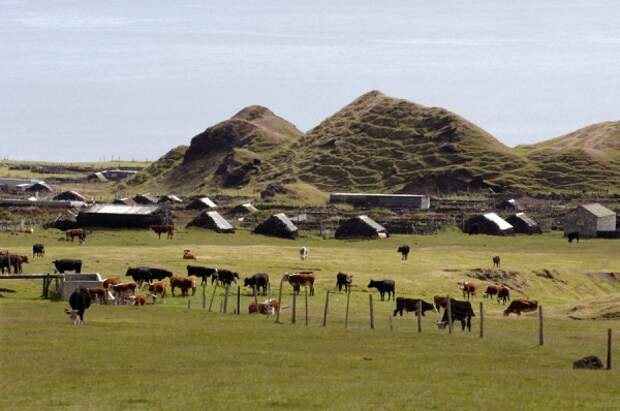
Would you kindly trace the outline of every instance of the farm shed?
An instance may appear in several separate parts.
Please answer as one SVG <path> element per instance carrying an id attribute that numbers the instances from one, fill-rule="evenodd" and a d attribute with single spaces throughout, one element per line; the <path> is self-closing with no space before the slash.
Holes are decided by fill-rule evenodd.
<path id="1" fill-rule="evenodd" d="M 298 237 L 298 229 L 288 217 L 283 212 L 272 216 L 256 226 L 254 233 L 270 236 L 293 239 Z"/>
<path id="2" fill-rule="evenodd" d="M 351 204 L 355 206 L 370 207 L 384 207 L 411 208 L 425 210 L 430 209 L 430 197 L 426 195 L 400 194 L 380 194 L 358 193 L 330 193 L 330 203 L 344 203 Z"/>
<path id="3" fill-rule="evenodd" d="M 136 204 L 143 205 L 151 205 L 158 204 L 160 198 L 156 196 L 146 194 L 144 195 L 137 195 L 133 197 L 133 199 Z"/>
<path id="4" fill-rule="evenodd" d="M 50 208 L 64 208 L 68 209 L 73 208 L 79 208 L 84 206 L 84 202 L 78 201 L 54 200 L 39 200 L 35 198 L 29 199 L 0 199 L 0 207 L 27 207 Z"/>
<path id="5" fill-rule="evenodd" d="M 111 170 L 105 170 L 98 172 L 92 173 L 87 176 L 87 179 L 91 181 L 107 182 L 110 181 L 120 181 L 128 177 L 131 177 L 139 172 L 135 170 L 110 169 Z"/>
<path id="6" fill-rule="evenodd" d="M 22 191 L 36 184 L 42 184 L 49 188 L 49 187 L 43 180 L 29 179 L 5 178 L 0 178 L 0 191 L 14 191 L 12 192 Z"/>
<path id="7" fill-rule="evenodd" d="M 514 199 L 507 199 L 496 204 L 496 209 L 501 210 L 507 211 L 520 212 L 524 210 L 524 208 L 522 204 L 518 201 Z"/>
<path id="8" fill-rule="evenodd" d="M 249 203 L 245 203 L 237 206 L 232 209 L 232 213 L 237 214 L 241 214 L 243 215 L 255 213 L 259 210 L 251 204 Z"/>
<path id="9" fill-rule="evenodd" d="M 207 197 L 200 197 L 202 198 L 197 198 L 193 200 L 187 205 L 186 209 L 212 209 L 217 207 L 217 206 L 212 200 Z"/>
<path id="10" fill-rule="evenodd" d="M 20 187 L 24 192 L 33 193 L 48 193 L 52 192 L 52 188 L 46 183 L 41 181 L 30 185 L 21 185 L 17 187 Z"/>
<path id="11" fill-rule="evenodd" d="M 234 233 L 235 229 L 229 222 L 216 211 L 203 211 L 186 226 L 189 227 L 193 226 L 205 228 L 213 230 L 219 233 Z"/>
<path id="12" fill-rule="evenodd" d="M 542 231 L 538 223 L 531 217 L 525 213 L 521 212 L 512 215 L 506 218 L 507 222 L 512 225 L 515 233 L 532 234 L 541 234 Z"/>
<path id="13" fill-rule="evenodd" d="M 75 191 L 65 191 L 60 193 L 53 197 L 53 200 L 80 201 L 85 203 L 90 201 L 87 197 Z"/>
<path id="14" fill-rule="evenodd" d="M 514 229 L 512 225 L 495 213 L 487 213 L 479 215 L 474 215 L 465 221 L 463 231 L 471 235 L 474 234 L 503 235 L 509 235 L 514 233 Z"/>
<path id="15" fill-rule="evenodd" d="M 566 234 L 574 232 L 578 232 L 581 238 L 608 237 L 615 237 L 616 233 L 616 213 L 609 209 L 598 203 L 593 203 L 579 206 L 568 214 L 565 221 L 564 233 Z"/>
<path id="16" fill-rule="evenodd" d="M 356 238 L 366 238 L 371 239 L 386 238 L 390 235 L 384 227 L 365 215 L 361 215 L 349 219 L 341 223 L 340 224 L 335 233 L 335 239 Z"/>
<path id="17" fill-rule="evenodd" d="M 164 223 L 164 212 L 159 206 L 145 205 L 137 206 L 133 206 L 106 204 L 97 204 L 87 209 L 81 210 L 77 217 L 77 221 L 80 226 L 87 227 L 133 228 L 147 228 L 151 225 Z"/>

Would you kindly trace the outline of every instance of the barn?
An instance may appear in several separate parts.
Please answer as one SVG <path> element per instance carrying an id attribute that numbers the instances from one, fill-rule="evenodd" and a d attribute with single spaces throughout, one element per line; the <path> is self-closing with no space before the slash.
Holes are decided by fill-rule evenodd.
<path id="1" fill-rule="evenodd" d="M 565 235 L 569 233 L 577 232 L 583 238 L 606 237 L 616 237 L 616 213 L 609 209 L 598 203 L 592 203 L 579 206 L 570 212 L 566 217 L 564 231 Z"/>
<path id="2" fill-rule="evenodd" d="M 217 207 L 217 206 L 212 200 L 207 197 L 201 197 L 193 200 L 187 205 L 186 209 L 192 210 L 201 209 L 213 209 Z"/>
<path id="3" fill-rule="evenodd" d="M 83 195 L 76 191 L 65 191 L 60 193 L 53 197 L 53 201 L 54 200 L 77 201 L 86 203 L 90 201 L 87 197 Z"/>
<path id="4" fill-rule="evenodd" d="M 189 223 L 188 223 L 187 227 L 200 227 L 210 229 L 215 231 L 219 233 L 234 233 L 235 231 L 234 227 L 223 217 L 216 211 L 203 211 Z"/>
<path id="5" fill-rule="evenodd" d="M 484 213 L 486 214 L 474 215 L 465 221 L 463 231 L 471 235 L 476 234 L 501 235 L 510 235 L 514 233 L 514 229 L 512 225 L 495 213 Z"/>
<path id="6" fill-rule="evenodd" d="M 50 193 L 52 192 L 52 188 L 47 183 L 43 182 L 36 182 L 36 183 L 29 185 L 21 185 L 17 187 L 20 188 L 25 192 L 30 193 Z"/>
<path id="7" fill-rule="evenodd" d="M 366 215 L 361 215 L 346 220 L 340 224 L 335 233 L 335 239 L 359 238 L 376 239 L 383 238 L 387 238 L 389 235 L 388 231 L 381 225 L 376 222 Z"/>
<path id="8" fill-rule="evenodd" d="M 507 217 L 506 220 L 507 222 L 512 225 L 515 233 L 532 234 L 541 234 L 542 231 L 538 223 L 531 217 L 525 213 L 520 212 Z"/>
<path id="9" fill-rule="evenodd" d="M 270 236 L 293 239 L 297 238 L 299 233 L 298 229 L 292 221 L 283 213 L 273 215 L 255 227 L 254 233 Z"/>
<path id="10" fill-rule="evenodd" d="M 250 203 L 245 203 L 237 206 L 232 209 L 231 212 L 235 214 L 241 215 L 245 215 L 254 213 L 258 211 L 259 210 Z"/>
<path id="11" fill-rule="evenodd" d="M 77 217 L 78 225 L 84 227 L 134 228 L 147 228 L 151 225 L 158 224 L 163 224 L 165 219 L 165 213 L 159 206 L 147 205 L 133 206 L 109 204 L 97 204 L 89 208 L 81 210 Z"/>

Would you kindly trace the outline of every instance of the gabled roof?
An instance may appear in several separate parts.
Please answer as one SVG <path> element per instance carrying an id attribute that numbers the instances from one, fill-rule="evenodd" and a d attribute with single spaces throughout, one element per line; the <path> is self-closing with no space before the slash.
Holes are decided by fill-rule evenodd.
<path id="1" fill-rule="evenodd" d="M 106 204 L 97 204 L 89 208 L 82 210 L 82 213 L 90 214 L 94 214 L 135 215 L 148 215 L 153 213 L 160 209 L 160 207 L 155 205 L 138 205 L 132 206 L 128 205 Z"/>
<path id="2" fill-rule="evenodd" d="M 513 226 L 505 220 L 495 213 L 486 213 L 482 216 L 488 220 L 493 222 L 494 223 L 498 226 L 501 231 L 506 230 L 513 229 Z"/>
<path id="3" fill-rule="evenodd" d="M 535 227 L 539 224 L 532 218 L 526 214 L 522 212 L 519 213 L 516 213 L 514 216 L 522 221 L 531 227 Z"/>
<path id="4" fill-rule="evenodd" d="M 615 212 L 605 207 L 599 203 L 593 203 L 589 204 L 579 206 L 589 212 L 595 216 L 600 218 L 604 217 L 615 216 L 616 214 Z"/>
<path id="5" fill-rule="evenodd" d="M 224 230 L 232 230 L 235 228 L 225 219 L 216 211 L 209 211 L 205 213 L 213 220 L 213 221 L 219 229 Z"/>
<path id="6" fill-rule="evenodd" d="M 378 232 L 386 232 L 387 230 L 381 225 L 373 220 L 369 217 L 365 215 L 361 215 L 357 217 L 357 218 L 361 220 L 368 225 Z"/>
<path id="7" fill-rule="evenodd" d="M 286 226 L 289 231 L 297 231 L 298 229 L 292 221 L 283 213 L 278 213 L 280 214 L 276 214 L 272 217 L 276 218 L 282 222 Z"/>

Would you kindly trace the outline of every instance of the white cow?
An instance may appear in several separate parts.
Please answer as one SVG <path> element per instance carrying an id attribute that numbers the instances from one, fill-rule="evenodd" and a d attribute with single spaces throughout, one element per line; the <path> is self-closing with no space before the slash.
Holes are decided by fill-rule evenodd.
<path id="1" fill-rule="evenodd" d="M 309 254 L 309 250 L 308 248 L 304 246 L 305 247 L 301 247 L 299 250 L 300 257 L 302 261 L 308 258 Z"/>

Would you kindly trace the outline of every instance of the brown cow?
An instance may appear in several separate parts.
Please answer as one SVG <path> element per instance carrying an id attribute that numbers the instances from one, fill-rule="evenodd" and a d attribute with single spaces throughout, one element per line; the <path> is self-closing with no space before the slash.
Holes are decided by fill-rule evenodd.
<path id="1" fill-rule="evenodd" d="M 187 250 L 184 250 L 183 255 L 183 259 L 191 259 L 196 260 L 196 258 L 191 252 L 188 248 Z"/>
<path id="2" fill-rule="evenodd" d="M 138 306 L 144 306 L 146 302 L 146 299 L 144 295 L 142 294 L 138 294 L 140 295 L 136 295 L 133 300 L 133 305 Z"/>
<path id="3" fill-rule="evenodd" d="M 71 239 L 71 242 L 74 242 L 75 237 L 78 237 L 80 243 L 84 242 L 86 238 L 86 231 L 83 229 L 79 228 L 77 229 L 70 229 L 65 232 L 65 239 L 67 240 Z"/>
<path id="4" fill-rule="evenodd" d="M 500 266 L 501 260 L 500 256 L 494 256 L 492 259 L 493 264 L 493 268 L 498 268 L 499 270 Z"/>
<path id="5" fill-rule="evenodd" d="M 159 283 L 154 283 L 150 284 L 148 289 L 150 293 L 156 296 L 156 295 L 160 295 L 162 299 L 163 297 L 164 299 L 166 292 L 166 287 L 164 283 L 162 282 L 157 282 Z"/>
<path id="6" fill-rule="evenodd" d="M 447 305 L 448 297 L 446 296 L 440 296 L 436 295 L 433 299 L 434 299 L 434 305 L 439 312 L 440 308 L 444 308 L 445 309 Z"/>
<path id="7" fill-rule="evenodd" d="M 461 289 L 463 293 L 463 298 L 469 300 L 469 299 L 473 299 L 475 297 L 476 287 L 474 283 L 467 281 L 463 282 L 459 282 L 458 285 L 459 289 Z"/>
<path id="8" fill-rule="evenodd" d="M 195 295 L 196 287 L 196 277 L 190 276 L 186 277 L 174 276 L 170 278 L 170 283 L 172 295 L 175 296 L 174 292 L 176 287 L 181 288 L 183 298 L 188 295 L 188 291 L 191 287 L 192 291 L 192 295 Z"/>
<path id="9" fill-rule="evenodd" d="M 503 287 L 500 285 L 494 284 L 492 285 L 488 285 L 486 289 L 485 294 L 482 296 L 485 298 L 490 298 L 493 302 L 493 298 L 499 294 L 500 290 Z"/>
<path id="10" fill-rule="evenodd" d="M 137 283 L 121 283 L 119 284 L 109 285 L 112 289 L 115 299 L 120 302 L 124 303 L 126 299 L 130 294 L 135 296 L 137 287 Z"/>
<path id="11" fill-rule="evenodd" d="M 255 302 L 251 302 L 248 308 L 249 314 L 258 313 L 268 315 L 274 315 L 279 309 L 279 305 L 277 300 L 273 299 L 268 299 L 259 304 L 258 302 L 258 307 Z"/>
<path id="12" fill-rule="evenodd" d="M 174 235 L 175 227 L 173 224 L 165 224 L 161 225 L 153 225 L 149 228 L 157 234 L 159 239 L 161 239 L 161 234 L 165 233 L 166 235 L 167 233 L 167 239 L 172 239 Z"/>
<path id="13" fill-rule="evenodd" d="M 95 288 L 87 288 L 87 290 L 91 298 L 91 299 L 96 301 L 100 304 L 107 304 L 107 289 L 106 289 L 102 287 L 97 287 Z"/>
<path id="14" fill-rule="evenodd" d="M 122 282 L 121 281 L 120 277 L 116 276 L 114 276 L 112 277 L 106 278 L 103 282 L 103 287 L 104 289 L 108 289 L 109 286 L 112 285 L 120 284 Z"/>
<path id="15" fill-rule="evenodd" d="M 307 286 L 311 289 L 309 295 L 314 296 L 314 285 L 315 277 L 313 272 L 299 272 L 297 273 L 288 273 L 283 276 L 283 280 L 288 282 L 293 288 L 294 293 L 299 294 L 301 286 Z"/>
<path id="16" fill-rule="evenodd" d="M 512 313 L 516 313 L 517 315 L 521 315 L 521 312 L 532 312 L 538 310 L 538 302 L 535 300 L 526 300 L 521 299 L 517 300 L 513 300 L 508 307 L 504 312 L 504 315 L 507 316 Z"/>

